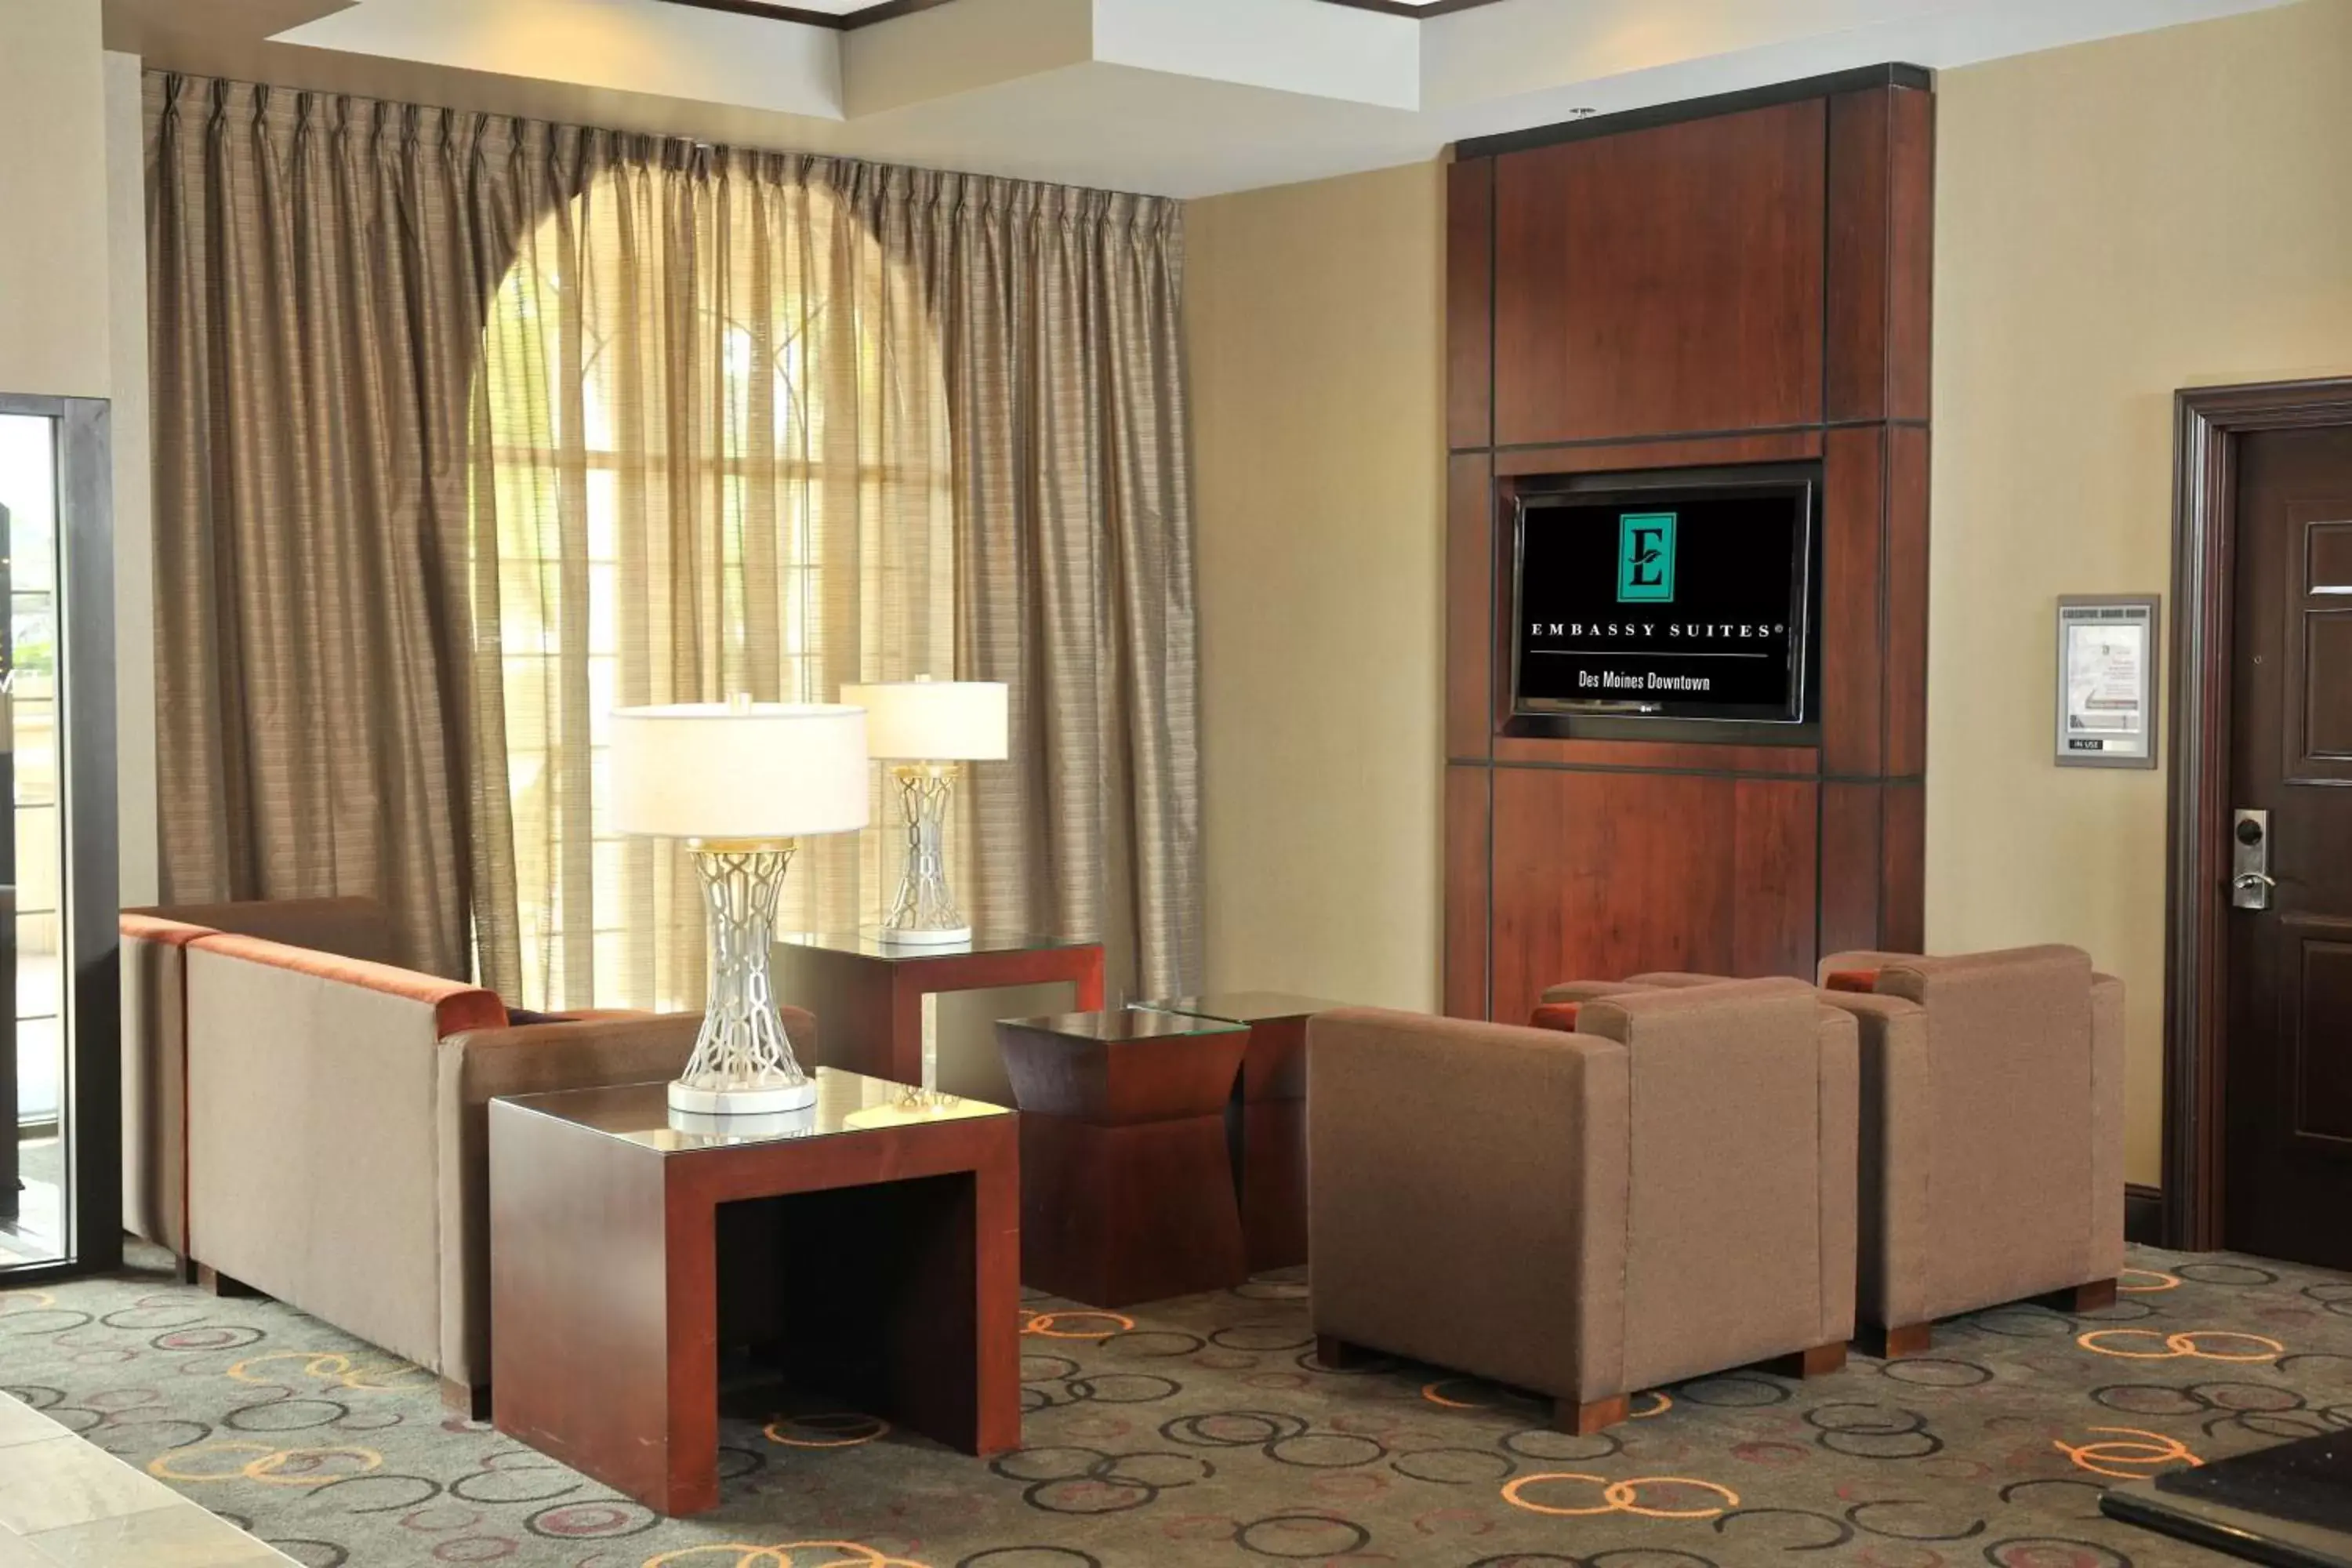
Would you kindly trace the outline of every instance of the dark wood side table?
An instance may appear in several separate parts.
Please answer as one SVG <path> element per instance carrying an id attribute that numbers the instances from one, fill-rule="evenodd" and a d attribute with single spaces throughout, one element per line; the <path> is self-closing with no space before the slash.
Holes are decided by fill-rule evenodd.
<path id="1" fill-rule="evenodd" d="M 783 1377 L 966 1452 L 988 1457 L 1020 1445 L 1018 1120 L 1006 1110 L 969 1100 L 943 1108 L 907 1109 L 900 1084 L 822 1068 L 814 1110 L 731 1137 L 675 1129 L 659 1083 L 494 1100 L 489 1109 L 493 1411 L 497 1428 L 669 1516 L 716 1507 L 720 1347 L 755 1347 Z"/>
<path id="2" fill-rule="evenodd" d="M 1345 1005 L 1283 993 L 1246 992 L 1183 997 L 1138 1004 L 1139 1009 L 1246 1026 L 1251 1036 L 1234 1092 L 1232 1149 L 1250 1269 L 1254 1272 L 1307 1263 L 1308 1257 L 1307 1131 L 1307 1026 L 1310 1016 Z"/>
<path id="3" fill-rule="evenodd" d="M 1077 1012 L 1103 1007 L 1105 958 L 1099 942 L 982 932 L 969 942 L 937 946 L 886 943 L 867 933 L 781 935 L 773 952 L 780 1001 L 807 1009 L 818 1019 L 819 1056 L 824 1064 L 926 1088 L 923 1059 L 923 998 L 929 994 L 1064 982 L 1076 987 Z"/>
<path id="4" fill-rule="evenodd" d="M 1248 1269 L 1230 1162 L 1224 1113 L 1248 1039 L 1247 1030 L 1227 1024 L 1160 1013 L 1084 1013 L 998 1023 L 999 1045 L 1022 1111 L 1023 1280 L 1031 1287 L 1105 1309 L 1235 1286 L 1247 1279 Z"/>

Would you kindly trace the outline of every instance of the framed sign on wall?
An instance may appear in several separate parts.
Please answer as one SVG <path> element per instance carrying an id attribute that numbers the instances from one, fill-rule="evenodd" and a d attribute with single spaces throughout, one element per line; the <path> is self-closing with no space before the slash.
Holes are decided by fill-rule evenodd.
<path id="1" fill-rule="evenodd" d="M 2160 650 L 2160 596 L 2062 596 L 2058 602 L 2057 699 L 2054 762 L 2063 766 L 2155 769 L 2158 765 L 2156 668 Z"/>

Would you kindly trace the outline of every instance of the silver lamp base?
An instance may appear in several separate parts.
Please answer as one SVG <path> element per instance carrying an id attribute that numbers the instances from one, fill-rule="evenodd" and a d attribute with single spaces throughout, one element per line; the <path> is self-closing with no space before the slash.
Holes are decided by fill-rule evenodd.
<path id="1" fill-rule="evenodd" d="M 906 839 L 906 858 L 901 882 L 876 937 L 885 943 L 916 946 L 940 946 L 971 942 L 974 930 L 959 910 L 946 877 L 946 826 L 958 764 L 951 763 L 921 763 L 895 766 L 891 774 L 898 787 Z"/>
<path id="2" fill-rule="evenodd" d="M 774 1000 L 769 961 L 778 898 L 794 847 L 792 840 L 696 840 L 689 843 L 705 891 L 709 968 L 706 1007 L 694 1052 L 682 1077 L 667 1087 L 667 1104 L 675 1111 L 703 1116 L 770 1116 L 810 1108 L 817 1100 L 817 1086 L 794 1058 Z"/>

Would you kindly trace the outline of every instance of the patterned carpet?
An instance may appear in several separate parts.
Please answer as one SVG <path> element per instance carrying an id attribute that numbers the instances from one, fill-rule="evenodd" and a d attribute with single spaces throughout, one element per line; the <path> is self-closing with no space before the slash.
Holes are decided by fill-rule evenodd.
<path id="1" fill-rule="evenodd" d="M 984 1465 L 852 1415 L 806 1410 L 727 1428 L 722 1510 L 695 1521 L 667 1522 L 486 1428 L 445 1418 L 425 1375 L 275 1302 L 216 1300 L 150 1273 L 0 1295 L 0 1385 L 311 1565 L 504 1562 L 579 1568 L 1077 1568 L 1298 1562 L 1501 1568 L 1856 1563 L 1876 1568 L 2105 1568 L 2223 1561 L 2098 1516 L 2100 1486 L 2352 1423 L 2352 1279 L 2310 1269 L 2137 1250 L 2117 1306 L 2081 1319 L 2020 1306 L 1944 1325 L 1933 1354 L 1890 1363 L 1864 1360 L 1807 1384 L 1751 1372 L 1709 1378 L 1637 1399 L 1638 1419 L 1589 1439 L 1547 1430 L 1538 1405 L 1496 1387 L 1403 1364 L 1337 1373 L 1313 1361 L 1302 1279 L 1286 1275 L 1117 1317 L 1032 1300 L 1024 1340 L 1027 1448 Z"/>

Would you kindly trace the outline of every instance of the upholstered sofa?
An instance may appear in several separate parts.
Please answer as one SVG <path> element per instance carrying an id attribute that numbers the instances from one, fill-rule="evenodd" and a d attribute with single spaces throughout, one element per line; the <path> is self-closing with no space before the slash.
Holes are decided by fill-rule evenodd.
<path id="1" fill-rule="evenodd" d="M 186 1201 L 186 947 L 199 938 L 226 932 L 260 937 L 354 959 L 390 963 L 395 952 L 393 929 L 383 905 L 366 897 L 262 900 L 125 910 L 121 915 L 122 1177 L 125 1229 L 171 1249 L 184 1263 L 188 1251 Z"/>
<path id="2" fill-rule="evenodd" d="M 1308 1026 L 1312 1318 L 1324 1359 L 1340 1364 L 1370 1349 L 1467 1372 L 1552 1397 L 1559 1426 L 1588 1432 L 1625 1416 L 1629 1394 L 1714 1371 L 1781 1358 L 1807 1372 L 1840 1365 L 1853 1329 L 1857 1083 L 1855 1023 L 1800 981 L 1780 979 L 1680 992 L 1641 989 L 1584 1001 L 1572 1033 L 1354 1008 L 1318 1015 Z"/>
<path id="3" fill-rule="evenodd" d="M 1822 1001 L 1852 1014 L 1858 1025 L 1861 1090 L 1857 1310 L 1861 1343 L 1871 1352 L 1897 1355 L 1928 1349 L 1935 1320 L 2016 1300 L 2049 1296 L 2060 1306 L 2087 1310 L 2111 1300 L 2123 1260 L 2123 985 L 2074 947 L 2042 946 L 1945 958 L 1872 952 L 1836 952 L 1821 962 Z M 1545 1003 L 1576 1005 L 1596 996 L 1725 984 L 1721 976 L 1659 972 L 1615 983 L 1573 982 L 1545 992 Z"/>
<path id="4" fill-rule="evenodd" d="M 178 1160 L 151 1151 L 147 1163 L 185 1172 L 180 1237 L 202 1275 L 226 1293 L 248 1289 L 279 1299 L 436 1374 L 451 1406 L 484 1414 L 489 1367 L 488 1102 L 496 1096 L 673 1078 L 687 1063 L 700 1016 L 599 1012 L 518 1024 L 490 991 L 368 960 L 223 931 L 143 929 L 137 940 L 171 951 L 142 956 L 157 988 L 148 1017 L 180 1046 L 181 1120 L 185 1138 Z M 814 1024 L 806 1013 L 783 1010 L 794 1050 L 814 1060 Z M 178 1011 L 164 1005 L 176 975 Z"/>

